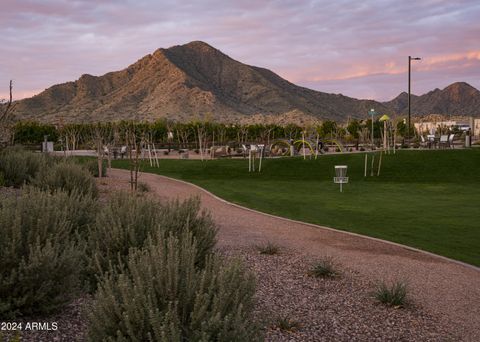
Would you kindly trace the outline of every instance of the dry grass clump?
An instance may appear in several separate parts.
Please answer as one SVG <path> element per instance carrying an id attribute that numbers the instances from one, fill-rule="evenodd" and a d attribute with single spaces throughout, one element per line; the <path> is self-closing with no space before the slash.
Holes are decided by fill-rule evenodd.
<path id="1" fill-rule="evenodd" d="M 340 273 L 332 257 L 324 257 L 315 262 L 312 266 L 308 273 L 310 275 L 316 277 L 328 278 L 332 278 L 340 275 Z"/>
<path id="2" fill-rule="evenodd" d="M 256 249 L 261 253 L 259 254 L 271 255 L 275 255 L 279 254 L 280 250 L 280 246 L 270 241 L 269 241 L 262 244 L 256 245 Z"/>
<path id="3" fill-rule="evenodd" d="M 376 288 L 374 292 L 374 297 L 380 302 L 388 306 L 397 307 L 401 308 L 406 306 L 408 302 L 407 293 L 408 291 L 406 283 L 401 281 L 395 281 L 389 285 L 384 282 L 379 283 Z"/>
<path id="4" fill-rule="evenodd" d="M 294 332 L 298 330 L 301 326 L 299 322 L 290 318 L 287 316 L 281 316 L 276 319 L 275 326 L 279 329 L 283 331 L 290 332 Z"/>

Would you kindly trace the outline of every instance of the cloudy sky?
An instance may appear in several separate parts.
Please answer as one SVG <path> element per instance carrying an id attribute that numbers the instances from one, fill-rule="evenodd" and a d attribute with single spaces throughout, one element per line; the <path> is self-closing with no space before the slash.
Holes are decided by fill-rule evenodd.
<path id="1" fill-rule="evenodd" d="M 202 40 L 241 62 L 270 69 L 294 83 L 322 91 L 362 98 L 388 100 L 407 89 L 407 55 L 423 57 L 422 61 L 414 62 L 412 74 L 412 93 L 421 94 L 436 88 L 442 88 L 456 81 L 465 81 L 480 89 L 480 0 L 420 0 L 416 1 L 366 0 L 307 1 L 297 0 L 273 1 L 251 0 L 234 1 L 224 0 L 184 1 L 138 0 L 0 0 L 0 89 L 0 98 L 6 98 L 9 78 L 14 80 L 14 97 L 18 99 L 36 94 L 54 84 L 78 79 L 83 74 L 101 75 L 107 72 L 121 69 L 159 48 L 186 43 L 195 40 Z"/>

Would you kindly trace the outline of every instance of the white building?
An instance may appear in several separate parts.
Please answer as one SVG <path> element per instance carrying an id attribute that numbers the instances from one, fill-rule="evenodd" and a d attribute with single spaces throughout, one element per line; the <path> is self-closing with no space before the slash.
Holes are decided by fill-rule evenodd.
<path id="1" fill-rule="evenodd" d="M 449 128 L 458 125 L 457 121 L 449 120 L 447 121 L 438 121 L 432 122 L 434 121 L 426 122 L 420 122 L 414 123 L 414 126 L 417 131 L 421 134 L 425 133 L 430 134 L 435 134 L 436 130 L 440 127 L 447 127 Z"/>
<path id="2" fill-rule="evenodd" d="M 478 138 L 480 138 L 480 119 L 474 119 L 473 122 L 473 126 L 472 135 Z"/>
<path id="3" fill-rule="evenodd" d="M 449 128 L 457 126 L 462 130 L 466 130 L 471 129 L 472 135 L 480 138 L 480 119 L 475 119 L 472 117 L 467 121 L 448 120 L 442 121 L 434 121 L 418 122 L 414 123 L 415 129 L 421 134 L 427 133 L 428 134 L 435 134 L 439 127 L 445 127 Z"/>

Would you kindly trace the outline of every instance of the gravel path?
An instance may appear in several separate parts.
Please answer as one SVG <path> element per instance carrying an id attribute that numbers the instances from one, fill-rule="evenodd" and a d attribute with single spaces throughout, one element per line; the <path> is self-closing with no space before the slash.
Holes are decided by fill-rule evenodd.
<path id="1" fill-rule="evenodd" d="M 153 192 L 165 199 L 178 198 L 182 199 L 195 195 L 201 198 L 202 206 L 210 210 L 215 221 L 219 225 L 218 246 L 223 253 L 242 256 L 259 277 L 258 299 L 261 311 L 290 315 L 301 324 L 296 332 L 284 333 L 273 327 L 267 333 L 268 340 L 432 340 L 449 340 L 480 341 L 480 271 L 437 257 L 390 244 L 319 227 L 290 221 L 258 213 L 227 203 L 192 185 L 153 174 L 142 173 L 138 180 L 148 184 Z M 376 305 L 369 294 L 374 284 L 381 280 L 403 280 L 408 283 L 414 307 L 400 310 L 389 309 Z M 309 261 L 331 255 L 341 267 L 343 276 L 336 280 L 320 282 L 306 275 Z M 283 247 L 280 255 L 267 257 L 259 254 L 252 246 L 260 244 L 268 240 Z M 113 169 L 107 182 L 114 188 L 127 188 L 128 171 Z"/>

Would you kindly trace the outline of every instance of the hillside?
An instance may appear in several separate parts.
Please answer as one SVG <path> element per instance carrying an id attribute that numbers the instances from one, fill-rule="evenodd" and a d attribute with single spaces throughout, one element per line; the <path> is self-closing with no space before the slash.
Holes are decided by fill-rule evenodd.
<path id="1" fill-rule="evenodd" d="M 436 114 L 462 116 L 480 116 L 480 91 L 465 82 L 458 82 L 450 85 L 442 90 L 438 88 L 423 95 L 419 96 L 411 95 L 411 113 L 417 115 L 423 115 Z M 383 104 L 391 108 L 396 112 L 404 114 L 408 113 L 408 94 L 404 92 L 392 100 Z"/>
<path id="2" fill-rule="evenodd" d="M 18 101 L 15 114 L 19 119 L 30 119 L 47 122 L 81 122 L 108 121 L 127 119 L 150 120 L 165 118 L 176 120 L 190 120 L 207 116 L 211 119 L 226 122 L 243 121 L 254 115 L 282 115 L 293 112 L 320 119 L 330 119 L 343 120 L 350 116 L 364 118 L 368 110 L 372 107 L 381 112 L 390 112 L 387 107 L 377 102 L 369 100 L 359 100 L 341 95 L 323 93 L 294 85 L 269 70 L 244 64 L 232 59 L 218 50 L 205 43 L 199 41 L 164 49 L 159 49 L 152 54 L 148 55 L 121 71 L 111 72 L 101 76 L 82 75 L 77 81 L 52 86 L 34 97 Z"/>
<path id="3" fill-rule="evenodd" d="M 101 122 L 128 119 L 152 121 L 161 118 L 184 121 L 206 118 L 223 122 L 259 122 L 264 115 L 271 121 L 285 122 L 299 119 L 304 122 L 328 119 L 344 121 L 349 117 L 365 119 L 369 109 L 374 107 L 377 113 L 407 113 L 407 93 L 402 93 L 392 101 L 381 103 L 370 100 L 360 100 L 337 94 L 325 93 L 301 87 L 291 83 L 269 70 L 244 64 L 233 59 L 204 42 L 196 41 L 183 45 L 157 50 L 124 69 L 100 76 L 84 75 L 75 81 L 52 86 L 34 97 L 18 101 L 15 112 L 16 118 L 49 122 Z M 425 115 L 433 113 L 445 115 L 467 115 L 480 116 L 480 92 L 466 83 L 455 83 L 442 90 L 436 89 L 421 96 L 412 95 L 412 115 Z"/>

